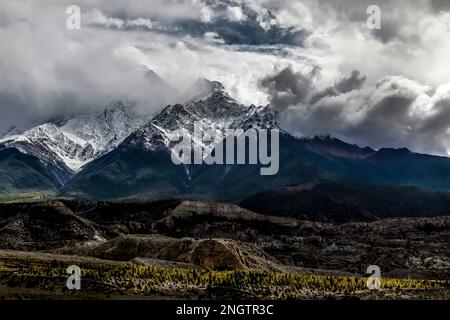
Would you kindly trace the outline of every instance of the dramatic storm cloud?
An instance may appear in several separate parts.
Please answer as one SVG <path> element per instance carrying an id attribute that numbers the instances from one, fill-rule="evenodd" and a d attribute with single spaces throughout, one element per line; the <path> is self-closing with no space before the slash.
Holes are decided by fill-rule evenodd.
<path id="1" fill-rule="evenodd" d="M 2 0 L 0 7 L 0 134 L 15 125 L 23 128 L 51 118 L 99 109 L 114 99 L 135 100 L 149 116 L 160 110 L 164 105 L 175 101 L 182 92 L 200 77 L 223 82 L 233 97 L 246 104 L 272 104 L 280 113 L 282 123 L 289 130 L 300 135 L 330 134 L 354 143 L 373 146 L 408 147 L 417 151 L 446 154 L 450 148 L 448 125 L 450 121 L 449 89 L 450 85 L 450 6 L 448 1 L 424 0 L 371 1 L 367 0 L 304 0 L 300 1 L 282 0 L 134 0 L 126 2 L 115 0 L 58 0 L 24 1 Z M 81 30 L 66 29 L 67 7 L 73 3 L 81 8 Z M 381 30 L 367 29 L 367 7 L 374 4 L 381 8 Z"/>
<path id="2" fill-rule="evenodd" d="M 266 78 L 261 81 L 261 85 L 269 91 L 271 99 L 270 100 L 271 105 L 279 111 L 284 111 L 288 107 L 303 102 L 308 96 L 311 90 L 312 82 L 312 75 L 304 76 L 301 72 L 294 73 L 291 67 L 287 67 L 277 74 Z"/>
<path id="3" fill-rule="evenodd" d="M 286 81 L 282 86 L 272 85 L 265 88 L 270 93 L 272 105 L 280 112 L 282 125 L 289 130 L 298 134 L 307 136 L 333 134 L 348 141 L 352 141 L 361 145 L 370 145 L 374 147 L 395 147 L 404 146 L 420 152 L 426 152 L 438 154 L 447 154 L 449 150 L 450 132 L 449 128 L 450 114 L 450 84 L 443 85 L 433 90 L 432 88 L 401 76 L 391 76 L 380 79 L 375 85 L 360 89 L 365 77 L 361 76 L 358 71 L 353 71 L 349 77 L 343 78 L 336 82 L 334 86 L 321 91 L 314 87 L 313 78 L 299 74 L 294 74 L 289 68 L 268 79 L 282 79 Z M 287 108 L 286 99 L 293 102 Z M 286 77 L 286 72 L 292 76 Z M 267 78 L 261 84 L 266 84 Z"/>

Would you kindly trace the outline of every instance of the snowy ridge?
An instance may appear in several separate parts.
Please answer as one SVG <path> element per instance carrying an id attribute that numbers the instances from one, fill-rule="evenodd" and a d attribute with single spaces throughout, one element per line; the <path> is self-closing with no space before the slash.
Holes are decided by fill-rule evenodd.
<path id="1" fill-rule="evenodd" d="M 79 171 L 82 166 L 93 160 L 116 147 L 132 132 L 141 126 L 144 121 L 134 111 L 133 106 L 128 103 L 117 101 L 112 103 L 100 113 L 89 115 L 84 115 L 73 118 L 60 125 L 49 122 L 30 129 L 20 134 L 16 134 L 8 135 L 0 139 L 0 143 L 6 146 L 16 148 L 22 152 L 36 156 L 43 162 L 57 167 L 65 166 L 74 172 Z"/>
<path id="2" fill-rule="evenodd" d="M 203 141 L 197 141 L 194 135 L 194 125 L 201 122 L 201 129 L 209 133 L 215 132 L 217 136 L 226 136 L 226 129 L 241 129 L 246 130 L 251 128 L 258 129 L 279 129 L 276 119 L 276 114 L 269 106 L 259 107 L 252 105 L 248 107 L 238 103 L 226 93 L 222 84 L 218 82 L 210 82 L 207 85 L 210 91 L 203 91 L 202 94 L 205 98 L 184 104 L 170 105 L 163 109 L 158 115 L 145 125 L 132 134 L 124 141 L 124 145 L 144 148 L 149 150 L 166 149 L 172 150 L 176 144 L 170 141 L 174 131 L 180 130 L 186 135 L 190 136 L 191 140 L 194 144 L 199 145 L 204 149 L 210 150 L 215 147 L 214 142 L 205 144 Z M 190 92 L 195 92 L 199 85 L 198 81 Z M 206 80 L 200 80 L 204 85 Z"/>

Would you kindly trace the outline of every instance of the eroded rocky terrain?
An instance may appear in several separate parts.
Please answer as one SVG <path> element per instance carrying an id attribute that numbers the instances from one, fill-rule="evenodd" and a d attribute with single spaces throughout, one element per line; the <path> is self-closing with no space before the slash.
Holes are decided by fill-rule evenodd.
<path id="1" fill-rule="evenodd" d="M 381 219 L 372 221 L 339 223 L 301 220 L 291 218 L 258 214 L 231 204 L 211 203 L 180 200 L 171 200 L 148 203 L 93 203 L 62 199 L 34 202 L 0 204 L 0 244 L 2 261 L 0 292 L 11 290 L 9 284 L 14 284 L 13 288 L 20 288 L 20 281 L 12 279 L 17 261 L 28 255 L 38 260 L 51 253 L 55 266 L 69 259 L 87 259 L 93 265 L 113 264 L 138 266 L 151 269 L 160 268 L 175 270 L 199 270 L 195 272 L 235 272 L 333 277 L 354 277 L 365 280 L 367 267 L 374 264 L 380 267 L 383 278 L 407 279 L 411 278 L 420 281 L 448 281 L 450 277 L 450 217 Z M 305 292 L 281 296 L 295 298 L 335 296 L 340 294 L 320 290 L 315 293 Z M 420 298 L 448 296 L 448 290 L 441 288 L 439 292 L 414 294 L 405 296 Z M 144 291 L 132 293 L 142 296 L 158 298 L 158 293 Z M 351 295 L 368 297 L 366 293 L 355 292 Z M 268 297 L 259 291 L 257 297 Z M 216 281 L 212 274 L 208 281 Z M 171 294 L 167 292 L 160 297 Z"/>

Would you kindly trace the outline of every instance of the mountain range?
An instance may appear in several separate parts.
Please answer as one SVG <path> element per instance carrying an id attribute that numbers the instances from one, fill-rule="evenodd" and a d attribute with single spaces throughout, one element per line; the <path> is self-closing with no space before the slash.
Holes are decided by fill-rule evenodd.
<path id="1" fill-rule="evenodd" d="M 281 128 L 277 121 L 277 113 L 269 106 L 245 106 L 230 97 L 221 83 L 202 79 L 177 98 L 180 103 L 168 105 L 154 117 L 147 119 L 137 112 L 134 103 L 116 101 L 107 106 L 102 112 L 78 116 L 60 121 L 50 121 L 19 133 L 10 133 L 0 139 L 0 197 L 7 198 L 33 193 L 103 200 L 151 200 L 173 198 L 185 198 L 238 203 L 257 212 L 276 211 L 283 215 L 299 215 L 308 212 L 345 214 L 346 211 L 367 216 L 374 214 L 390 215 L 394 214 L 405 215 L 411 210 L 411 203 L 421 203 L 413 210 L 417 216 L 421 211 L 436 214 L 446 214 L 450 185 L 450 158 L 415 153 L 405 148 L 398 149 L 386 148 L 375 150 L 369 147 L 362 148 L 329 136 L 307 138 L 294 136 Z M 260 165 L 174 165 L 170 159 L 174 143 L 170 141 L 170 132 L 179 129 L 192 136 L 195 122 L 201 122 L 204 129 L 223 133 L 226 129 L 280 129 L 280 170 L 276 176 L 260 176 Z M 385 210 L 386 203 L 390 203 L 395 210 Z M 202 141 L 196 141 L 204 148 L 209 148 Z M 155 73 L 152 77 L 160 79 Z"/>

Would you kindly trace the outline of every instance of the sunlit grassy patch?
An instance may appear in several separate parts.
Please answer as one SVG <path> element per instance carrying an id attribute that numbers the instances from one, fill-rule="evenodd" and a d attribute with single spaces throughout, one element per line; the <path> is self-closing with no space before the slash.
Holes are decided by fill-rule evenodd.
<path id="1" fill-rule="evenodd" d="M 367 278 L 354 276 L 315 275 L 309 274 L 270 272 L 242 271 L 238 270 L 230 271 L 222 271 L 195 269 L 180 269 L 161 266 L 144 266 L 129 264 L 120 265 L 89 263 L 84 263 L 80 265 L 83 281 L 93 281 L 113 286 L 128 293 L 143 295 L 147 295 L 174 289 L 185 290 L 195 289 L 206 290 L 213 288 L 225 288 L 245 292 L 259 298 L 270 298 L 293 299 L 301 297 L 308 293 L 312 295 L 358 295 L 369 292 L 366 285 Z M 67 277 L 66 268 L 71 263 L 67 262 L 19 258 L 6 261 L 0 261 L 0 278 L 8 274 L 20 275 L 22 280 L 24 276 L 59 277 Z M 450 280 L 391 279 L 382 279 L 382 286 L 380 292 L 420 290 L 450 290 Z"/>

